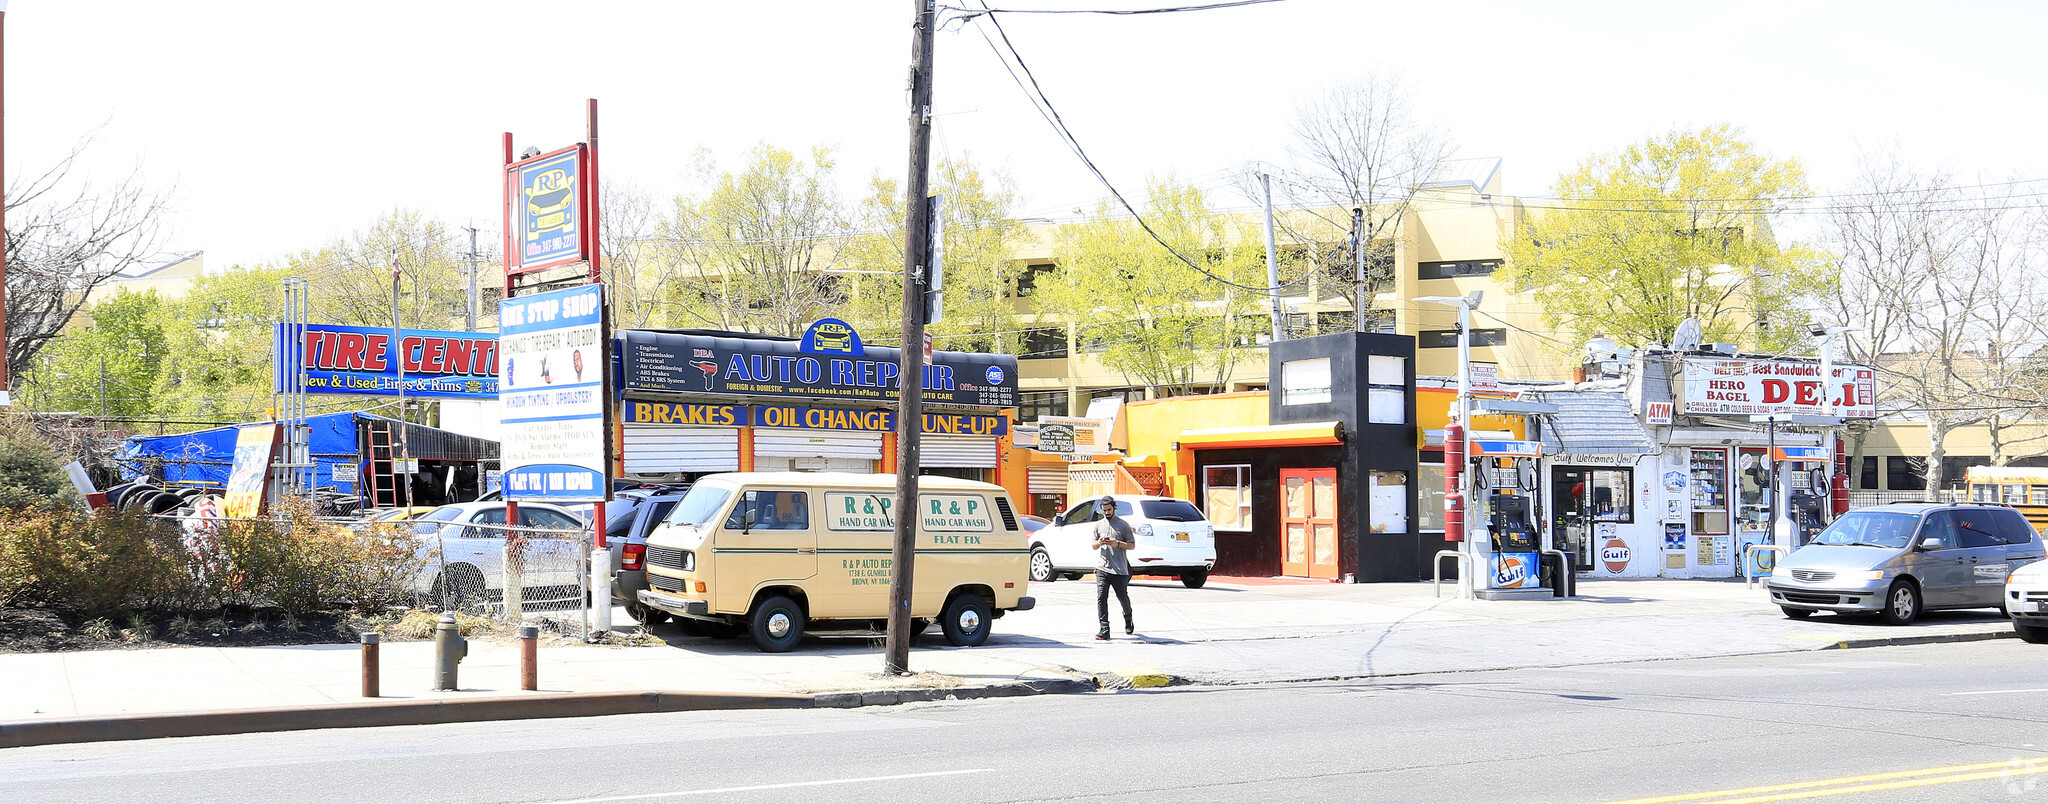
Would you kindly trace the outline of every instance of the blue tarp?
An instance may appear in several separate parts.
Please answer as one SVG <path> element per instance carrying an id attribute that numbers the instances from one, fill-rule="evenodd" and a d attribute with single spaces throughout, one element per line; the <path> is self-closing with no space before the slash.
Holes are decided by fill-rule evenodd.
<path id="1" fill-rule="evenodd" d="M 162 480 L 171 485 L 200 485 L 219 488 L 225 485 L 232 463 L 235 444 L 241 425 L 182 434 L 159 436 L 137 436 L 127 439 L 116 456 L 124 480 L 138 479 L 160 462 Z M 315 486 L 333 486 L 345 494 L 358 494 L 357 483 L 334 481 L 335 464 L 360 464 L 357 429 L 357 421 L 373 419 L 396 421 L 358 412 L 344 412 L 307 417 L 310 430 L 310 450 L 315 464 Z"/>

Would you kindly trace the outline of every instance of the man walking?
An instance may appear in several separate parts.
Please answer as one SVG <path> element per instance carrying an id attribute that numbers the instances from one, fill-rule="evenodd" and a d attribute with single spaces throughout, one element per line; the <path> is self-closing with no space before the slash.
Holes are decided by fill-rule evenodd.
<path id="1" fill-rule="evenodd" d="M 1125 631 L 1128 636 L 1135 632 L 1128 589 L 1131 572 L 1126 552 L 1136 547 L 1132 526 L 1117 516 L 1116 502 L 1111 498 L 1105 497 L 1100 502 L 1101 519 L 1096 523 L 1092 545 L 1098 552 L 1098 563 L 1096 571 L 1098 614 L 1100 626 L 1096 640 L 1107 640 L 1111 637 L 1108 601 L 1109 592 L 1113 589 L 1124 614 Z"/>

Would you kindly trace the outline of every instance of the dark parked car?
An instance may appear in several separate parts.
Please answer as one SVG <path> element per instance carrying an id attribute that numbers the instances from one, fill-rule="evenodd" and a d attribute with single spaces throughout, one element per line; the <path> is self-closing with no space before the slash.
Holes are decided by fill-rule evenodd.
<path id="1" fill-rule="evenodd" d="M 689 488 L 688 483 L 618 491 L 607 507 L 606 539 L 613 552 L 613 572 L 612 593 L 615 603 L 625 606 L 634 619 L 645 626 L 667 621 L 670 615 L 637 602 L 637 591 L 648 588 L 644 566 L 647 535 L 664 521 Z"/>

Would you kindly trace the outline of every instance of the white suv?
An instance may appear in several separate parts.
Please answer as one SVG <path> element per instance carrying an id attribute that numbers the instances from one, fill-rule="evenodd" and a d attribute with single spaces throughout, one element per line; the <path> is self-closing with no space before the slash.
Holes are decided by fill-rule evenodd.
<path id="1" fill-rule="evenodd" d="M 1203 587 L 1216 560 L 1214 530 L 1194 504 L 1177 498 L 1134 495 L 1109 495 L 1116 503 L 1117 516 L 1131 525 L 1138 546 L 1127 555 L 1133 575 L 1178 575 L 1187 588 Z M 1100 516 L 1101 497 L 1091 497 L 1081 501 L 1047 526 L 1031 534 L 1030 578 L 1036 582 L 1051 582 L 1061 575 L 1073 579 L 1095 570 L 1099 554 L 1090 545 Z"/>
<path id="2" fill-rule="evenodd" d="M 2018 636 L 2029 643 L 2048 643 L 2048 561 L 2036 561 L 2012 571 L 2005 580 L 2005 609 L 2013 623 Z"/>

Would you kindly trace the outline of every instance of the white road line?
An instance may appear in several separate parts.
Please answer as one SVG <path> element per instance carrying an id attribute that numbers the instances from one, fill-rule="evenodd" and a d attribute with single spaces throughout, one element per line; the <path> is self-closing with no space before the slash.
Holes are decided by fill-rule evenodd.
<path id="1" fill-rule="evenodd" d="M 2004 694 L 2048 692 L 2048 688 L 2033 688 L 2029 689 L 1993 690 L 1943 693 L 1947 696 L 1967 696 L 1993 694 Z"/>
<path id="2" fill-rule="evenodd" d="M 756 791 L 923 778 L 989 772 L 993 769 L 966 769 L 885 776 L 866 777 L 705 789 L 555 801 L 550 804 L 589 804 L 659 798 Z"/>

